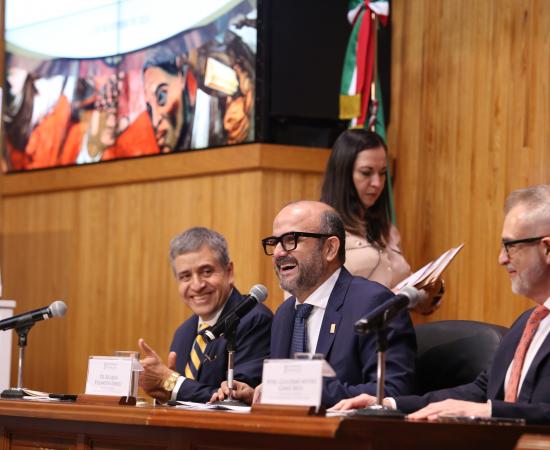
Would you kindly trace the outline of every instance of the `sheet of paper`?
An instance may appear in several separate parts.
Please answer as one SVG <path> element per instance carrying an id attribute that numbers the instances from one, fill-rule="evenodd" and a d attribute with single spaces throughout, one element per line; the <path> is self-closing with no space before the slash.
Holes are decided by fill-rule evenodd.
<path id="1" fill-rule="evenodd" d="M 33 390 L 25 388 L 22 389 L 26 396 L 37 397 L 48 397 L 49 393 L 40 391 Z"/>
<path id="2" fill-rule="evenodd" d="M 54 402 L 59 402 L 62 400 L 57 398 L 52 398 L 46 395 L 47 396 L 23 396 L 22 398 L 25 400 L 39 401 Z"/>
<path id="3" fill-rule="evenodd" d="M 443 253 L 435 260 L 430 262 L 399 283 L 393 290 L 397 293 L 406 286 L 412 286 L 416 288 L 420 288 L 424 287 L 437 279 L 459 252 L 463 248 L 464 244 L 458 246 L 450 249 Z"/>
<path id="4" fill-rule="evenodd" d="M 117 357 L 93 356 L 89 358 L 87 379 L 85 393 L 92 395 L 126 396 L 131 393 L 132 383 L 133 357 Z"/>
<path id="5" fill-rule="evenodd" d="M 275 359 L 264 360 L 262 383 L 262 392 L 261 403 L 284 405 L 291 405 L 312 406 L 319 407 L 321 402 L 323 364 L 324 360 Z"/>
<path id="6" fill-rule="evenodd" d="M 207 410 L 223 411 L 227 411 L 243 413 L 249 413 L 252 407 L 246 406 L 236 406 L 220 404 L 200 403 L 185 401 L 177 401 L 177 405 L 176 408 L 181 409 Z"/>

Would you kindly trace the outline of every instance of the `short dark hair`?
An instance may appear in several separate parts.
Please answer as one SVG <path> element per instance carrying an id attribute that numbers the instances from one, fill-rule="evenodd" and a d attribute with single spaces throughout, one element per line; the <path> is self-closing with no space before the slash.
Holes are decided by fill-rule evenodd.
<path id="1" fill-rule="evenodd" d="M 339 214 L 334 209 L 330 209 L 321 213 L 320 222 L 320 233 L 336 235 L 338 237 L 340 244 L 338 252 L 338 257 L 342 265 L 344 264 L 346 259 L 345 240 L 345 231 L 344 224 Z"/>
<path id="2" fill-rule="evenodd" d="M 383 148 L 387 154 L 387 148 L 383 139 L 375 132 L 363 129 L 349 129 L 340 134 L 334 144 L 327 166 L 322 186 L 321 200 L 336 209 L 340 215 L 347 230 L 355 234 L 366 237 L 369 242 L 384 246 L 389 237 L 391 225 L 389 207 L 390 203 L 389 198 L 388 178 L 386 178 L 384 186 L 380 196 L 373 206 L 365 210 L 357 193 L 353 180 L 354 165 L 358 154 L 362 151 L 372 149 Z"/>
<path id="3" fill-rule="evenodd" d="M 143 74 L 147 69 L 152 67 L 156 67 L 160 68 L 169 74 L 176 75 L 181 72 L 181 68 L 178 64 L 176 56 L 173 52 L 163 47 L 159 47 L 147 53 L 147 58 L 143 65 L 142 70 Z"/>
<path id="4" fill-rule="evenodd" d="M 197 251 L 203 246 L 208 246 L 216 255 L 218 261 L 225 269 L 230 263 L 227 243 L 224 237 L 219 233 L 204 227 L 193 227 L 181 233 L 172 239 L 169 252 L 170 262 L 173 263 L 177 256 Z"/>

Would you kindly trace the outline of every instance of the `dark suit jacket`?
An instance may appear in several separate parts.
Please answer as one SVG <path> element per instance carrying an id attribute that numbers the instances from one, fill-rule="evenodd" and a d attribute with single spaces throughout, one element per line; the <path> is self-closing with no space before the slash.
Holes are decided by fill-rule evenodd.
<path id="1" fill-rule="evenodd" d="M 269 356 L 271 324 L 273 315 L 263 304 L 259 304 L 245 316 L 241 319 L 236 332 L 237 337 L 234 364 L 234 379 L 245 382 L 254 387 L 261 382 L 263 360 Z M 227 360 L 226 341 L 223 336 L 207 344 L 205 352 L 209 357 L 201 365 L 197 380 L 185 379 L 178 392 L 177 399 L 182 400 L 200 402 L 207 402 L 223 381 L 227 379 Z M 193 343 L 197 334 L 198 316 L 193 315 L 176 330 L 170 349 L 177 354 L 176 370 L 183 375 Z M 239 292 L 234 288 L 224 307 L 221 317 L 237 305 L 243 298 Z"/>
<path id="2" fill-rule="evenodd" d="M 484 402 L 491 400 L 493 417 L 524 418 L 530 423 L 550 423 L 550 335 L 547 336 L 528 371 L 519 393 L 517 402 L 513 403 L 504 402 L 504 382 L 507 370 L 513 359 L 515 351 L 525 327 L 526 321 L 533 310 L 529 310 L 522 314 L 516 321 L 503 339 L 495 355 L 492 366 L 488 370 L 483 372 L 471 383 L 449 389 L 445 389 L 428 393 L 422 396 L 408 396 L 395 398 L 397 407 L 404 412 L 413 412 L 425 406 L 431 402 L 440 401 L 449 398 L 477 402 Z"/>
<path id="3" fill-rule="evenodd" d="M 341 272 L 330 296 L 321 326 L 316 352 L 324 354 L 326 359 L 336 372 L 337 378 L 325 379 L 323 391 L 322 403 L 328 407 L 342 399 L 365 393 L 376 395 L 377 352 L 377 343 L 375 335 L 358 336 L 354 331 L 355 322 L 385 301 L 392 297 L 393 293 L 383 286 L 361 277 L 352 276 L 343 266 Z M 386 368 L 385 391 L 386 395 L 410 393 L 413 380 L 416 341 L 414 331 L 407 312 L 401 312 L 391 322 L 388 336 L 389 349 L 386 353 Z M 271 358 L 289 358 L 295 311 L 295 297 L 290 297 L 278 309 L 273 320 L 271 343 Z M 335 333 L 329 332 L 335 323 Z"/>

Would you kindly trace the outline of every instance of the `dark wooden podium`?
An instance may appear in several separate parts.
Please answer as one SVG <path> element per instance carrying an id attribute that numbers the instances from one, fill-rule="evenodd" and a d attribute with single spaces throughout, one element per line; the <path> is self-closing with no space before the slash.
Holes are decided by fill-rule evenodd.
<path id="1" fill-rule="evenodd" d="M 246 414 L 212 411 L 187 411 L 164 407 L 98 406 L 64 403 L 44 403 L 33 401 L 16 401 L 0 400 L 0 450 L 41 448 L 56 449 L 186 449 L 192 450 L 237 449 L 279 449 L 290 450 L 319 449 L 323 450 L 348 449 L 396 450 L 405 449 L 423 450 L 436 449 L 450 450 L 513 449 L 520 436 L 527 433 L 549 436 L 550 427 L 466 424 L 416 423 L 390 419 L 302 417 L 251 413 Z"/>

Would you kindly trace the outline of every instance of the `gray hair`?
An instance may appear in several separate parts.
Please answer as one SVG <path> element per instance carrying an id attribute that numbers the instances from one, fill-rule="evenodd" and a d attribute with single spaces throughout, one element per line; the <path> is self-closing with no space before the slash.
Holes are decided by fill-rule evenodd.
<path id="1" fill-rule="evenodd" d="M 529 215 L 537 219 L 550 222 L 550 185 L 546 184 L 540 184 L 513 191 L 508 197 L 505 202 L 504 212 L 507 214 L 515 207 L 520 204 L 529 208 Z"/>
<path id="2" fill-rule="evenodd" d="M 345 244 L 345 231 L 344 224 L 338 212 L 331 207 L 322 213 L 320 219 L 320 233 L 334 235 L 338 237 L 340 244 L 338 254 L 338 258 L 342 265 L 344 264 L 346 259 Z"/>
<path id="3" fill-rule="evenodd" d="M 172 239 L 170 246 L 170 250 L 169 255 L 171 263 L 175 260 L 177 256 L 197 251 L 202 247 L 206 245 L 215 253 L 219 262 L 223 267 L 227 267 L 230 263 L 227 243 L 224 237 L 219 233 L 204 227 L 193 227 L 181 233 Z"/>

